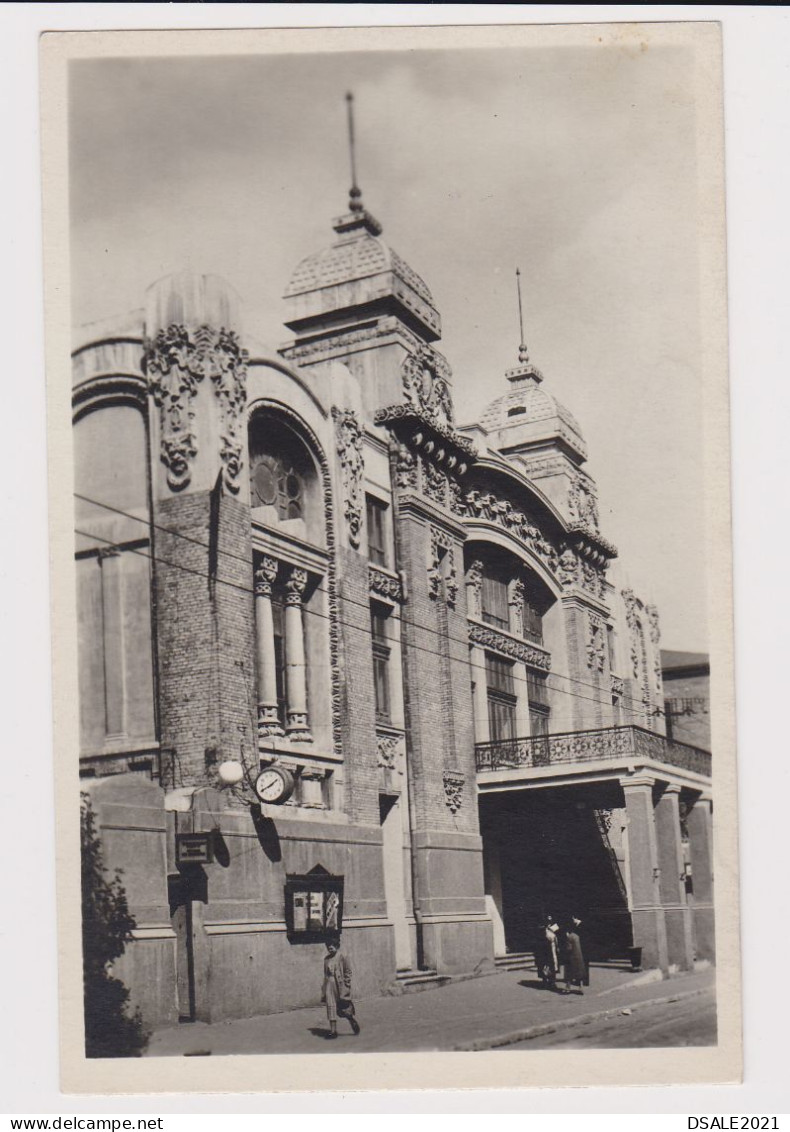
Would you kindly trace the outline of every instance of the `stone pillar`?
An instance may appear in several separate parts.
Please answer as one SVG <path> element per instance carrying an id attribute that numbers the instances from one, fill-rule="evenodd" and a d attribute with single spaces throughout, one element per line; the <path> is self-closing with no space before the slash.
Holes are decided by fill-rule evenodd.
<path id="1" fill-rule="evenodd" d="M 694 804 L 687 815 L 686 824 L 688 830 L 691 861 L 693 896 L 693 919 L 697 958 L 715 960 L 715 931 L 713 897 L 713 861 L 711 800 L 701 796 Z"/>
<path id="2" fill-rule="evenodd" d="M 683 855 L 681 837 L 679 804 L 680 786 L 669 783 L 655 808 L 655 815 L 658 857 L 660 898 L 663 905 L 667 940 L 668 962 L 681 970 L 693 969 L 693 941 L 690 909 L 686 897 Z"/>
<path id="3" fill-rule="evenodd" d="M 659 876 L 657 843 L 652 794 L 653 780 L 648 777 L 635 777 L 621 781 L 624 794 L 628 825 L 628 864 L 630 880 L 631 908 L 634 944 L 641 947 L 643 966 L 651 968 L 659 967 L 663 972 L 668 969 L 667 944 L 664 915 L 659 893 Z"/>
<path id="4" fill-rule="evenodd" d="M 107 547 L 99 550 L 99 561 L 101 568 L 101 579 L 105 702 L 105 728 L 107 737 L 123 736 L 126 730 L 123 623 L 121 553 L 117 547 Z"/>
<path id="5" fill-rule="evenodd" d="M 494 955 L 504 955 L 507 951 L 503 918 L 503 898 L 501 872 L 501 853 L 499 843 L 490 836 L 485 843 L 484 856 L 485 888 L 486 892 L 486 905 L 493 924 L 494 950 Z"/>
<path id="6" fill-rule="evenodd" d="M 485 654 L 482 648 L 475 646 L 470 649 L 471 676 L 473 685 L 473 704 L 474 732 L 475 744 L 490 742 L 490 729 L 489 724 L 485 661 Z"/>
<path id="7" fill-rule="evenodd" d="M 287 716 L 286 731 L 291 737 L 307 742 L 312 741 L 308 724 L 305 654 L 302 602 L 307 582 L 307 572 L 294 566 L 286 583 L 285 630 L 286 684 Z"/>
<path id="8" fill-rule="evenodd" d="M 256 649 L 258 686 L 257 702 L 258 710 L 258 736 L 263 738 L 275 735 L 283 736 L 283 729 L 278 716 L 273 614 L 272 609 L 272 586 L 277 575 L 278 563 L 276 559 L 264 555 L 255 573 Z"/>

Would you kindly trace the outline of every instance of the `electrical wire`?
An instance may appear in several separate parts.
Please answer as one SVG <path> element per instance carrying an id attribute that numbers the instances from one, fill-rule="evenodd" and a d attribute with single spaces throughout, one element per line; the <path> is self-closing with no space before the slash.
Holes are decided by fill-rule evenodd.
<path id="1" fill-rule="evenodd" d="M 254 597 L 256 592 L 249 587 L 218 577 L 214 579 L 207 573 L 144 551 L 140 547 L 126 546 L 93 532 L 88 532 L 75 527 L 74 531 L 77 535 L 113 546 L 120 546 L 128 552 L 137 554 L 147 559 L 201 578 L 207 581 L 214 581 Z M 596 687 L 585 681 L 579 681 L 559 673 L 549 672 L 546 681 L 549 690 L 582 701 L 611 708 L 611 700 L 581 695 L 549 684 L 549 679 L 562 680 L 568 683 L 577 683 L 583 686 Z M 412 621 L 400 615 L 401 624 L 438 636 L 438 632 L 427 626 Z M 446 654 L 409 641 L 409 647 L 443 660 Z M 330 621 L 330 615 L 302 605 L 302 613 Z M 487 675 L 486 667 L 469 659 L 469 666 Z M 372 639 L 370 627 L 352 627 Z M 451 635 L 450 640 L 468 646 L 469 641 Z M 642 719 L 642 714 L 632 710 L 627 713 L 634 719 Z M 313 663 L 310 667 L 331 669 L 333 665 L 324 665 Z M 650 714 L 656 716 L 665 714 L 661 709 L 656 708 Z M 365 608 L 365 604 L 351 599 L 343 599 Z M 238 558 L 246 564 L 249 560 Z"/>
<path id="2" fill-rule="evenodd" d="M 75 497 L 90 504 L 120 515 L 206 550 L 212 549 L 209 543 L 156 523 L 152 519 L 142 518 L 124 510 L 75 492 Z M 549 673 L 552 678 L 599 691 L 598 685 L 592 682 L 566 676 L 560 673 Z M 249 558 L 229 550 L 217 547 L 217 553 L 243 563 L 246 568 L 250 566 Z M 401 623 L 426 632 L 431 632 L 438 637 L 439 633 L 429 627 L 412 622 L 401 613 Z M 170 563 L 156 555 L 156 560 L 205 577 L 209 576 L 200 572 L 176 563 Z M 369 604 L 345 595 L 343 601 L 361 608 L 369 609 Z M 217 579 L 253 595 L 255 591 L 224 579 Z M 449 634 L 448 639 L 462 645 L 467 645 L 469 640 Z M 611 706 L 608 701 L 587 697 L 576 697 L 595 703 Z M 328 617 L 318 611 L 303 607 L 307 613 L 316 616 Z M 315 591 L 328 595 L 328 590 L 319 583 Z M 102 541 L 114 545 L 114 541 L 83 533 L 83 537 L 97 537 Z M 654 709 L 652 715 L 665 715 L 663 709 Z M 443 654 L 435 653 L 438 657 Z"/>

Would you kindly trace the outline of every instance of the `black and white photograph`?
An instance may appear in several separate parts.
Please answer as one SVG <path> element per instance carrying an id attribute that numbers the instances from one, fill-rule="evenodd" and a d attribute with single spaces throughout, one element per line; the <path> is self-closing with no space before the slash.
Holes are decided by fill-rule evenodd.
<path id="1" fill-rule="evenodd" d="M 48 377 L 53 482 L 63 547 L 55 679 L 61 922 L 73 928 L 61 959 L 72 1074 L 122 1089 L 215 1085 L 239 1055 L 307 1056 L 325 1083 L 339 1055 L 351 1081 L 375 1055 L 457 1055 L 453 1072 L 481 1081 L 652 1083 L 737 1079 L 740 1053 L 729 522 L 724 202 L 719 26 L 693 23 L 269 33 L 105 33 L 43 37 L 43 58 L 64 97 L 44 136 L 65 177 L 44 198 L 67 226 L 67 260 Z"/>

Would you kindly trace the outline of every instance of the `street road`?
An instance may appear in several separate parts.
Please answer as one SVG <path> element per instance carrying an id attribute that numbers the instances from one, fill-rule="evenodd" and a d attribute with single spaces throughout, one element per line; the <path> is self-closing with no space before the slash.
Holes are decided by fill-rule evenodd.
<path id="1" fill-rule="evenodd" d="M 623 1015 L 617 1012 L 613 1017 L 561 1030 L 501 1048 L 511 1051 L 515 1049 L 650 1047 L 665 1046 L 703 1046 L 716 1044 L 716 1013 L 714 993 L 711 988 L 703 994 L 673 1003 L 635 1009 L 631 1015 Z"/>

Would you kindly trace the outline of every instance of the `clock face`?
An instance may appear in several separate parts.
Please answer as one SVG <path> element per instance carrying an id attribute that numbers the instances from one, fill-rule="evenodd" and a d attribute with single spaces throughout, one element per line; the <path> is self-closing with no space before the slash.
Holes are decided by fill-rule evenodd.
<path id="1" fill-rule="evenodd" d="M 269 767 L 262 771 L 255 782 L 255 791 L 261 801 L 271 804 L 279 804 L 287 800 L 293 789 L 293 779 L 288 771 L 275 767 Z"/>

